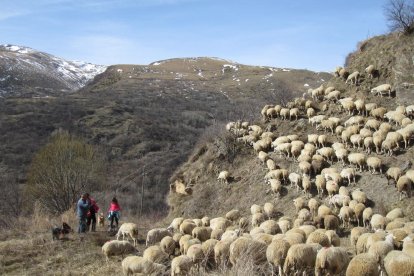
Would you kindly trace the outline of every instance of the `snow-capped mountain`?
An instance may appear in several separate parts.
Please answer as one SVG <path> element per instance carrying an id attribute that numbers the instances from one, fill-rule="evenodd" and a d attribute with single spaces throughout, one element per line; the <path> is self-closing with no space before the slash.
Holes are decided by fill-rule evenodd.
<path id="1" fill-rule="evenodd" d="M 6 44 L 0 46 L 0 95 L 10 94 L 17 95 L 29 93 L 35 91 L 39 92 L 52 90 L 67 91 L 74 91 L 84 86 L 98 74 L 102 73 L 106 70 L 106 66 L 98 65 L 80 61 L 70 61 L 42 52 L 26 47 Z"/>

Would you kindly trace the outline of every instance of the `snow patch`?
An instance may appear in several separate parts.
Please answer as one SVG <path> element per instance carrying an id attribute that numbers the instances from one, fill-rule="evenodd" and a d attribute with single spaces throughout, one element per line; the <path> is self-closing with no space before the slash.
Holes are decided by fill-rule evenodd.
<path id="1" fill-rule="evenodd" d="M 305 83 L 304 86 L 305 87 L 309 87 L 309 84 Z"/>

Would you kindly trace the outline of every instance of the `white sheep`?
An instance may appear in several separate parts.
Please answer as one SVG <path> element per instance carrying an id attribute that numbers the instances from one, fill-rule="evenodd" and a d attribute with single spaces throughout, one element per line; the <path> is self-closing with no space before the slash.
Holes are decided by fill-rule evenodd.
<path id="1" fill-rule="evenodd" d="M 221 171 L 218 176 L 217 179 L 220 183 L 227 184 L 229 184 L 228 179 L 229 181 L 230 173 L 226 170 L 222 171 Z"/>
<path id="2" fill-rule="evenodd" d="M 274 266 L 278 269 L 279 275 L 283 275 L 283 266 L 289 249 L 291 245 L 285 240 L 281 239 L 277 239 L 277 240 L 272 241 L 272 243 L 267 247 L 266 254 L 267 261 L 272 265 L 272 271 Z"/>
<path id="3" fill-rule="evenodd" d="M 351 164 L 355 165 L 360 168 L 359 169 L 359 170 L 361 173 L 366 163 L 366 157 L 364 154 L 360 153 L 350 153 L 348 156 L 348 160 L 350 163 Z"/>
<path id="4" fill-rule="evenodd" d="M 382 161 L 381 159 L 377 157 L 371 156 L 366 159 L 366 163 L 369 171 L 373 174 L 378 170 L 380 174 L 384 173 L 382 171 L 382 165 L 383 167 Z M 372 173 L 371 171 L 372 168 Z"/>
<path id="5" fill-rule="evenodd" d="M 384 259 L 387 254 L 394 249 L 394 238 L 393 234 L 389 234 L 385 237 L 385 241 L 378 241 L 374 242 L 369 248 L 367 252 L 373 255 L 378 259 L 381 266 L 382 266 L 383 262 Z"/>
<path id="6" fill-rule="evenodd" d="M 125 258 L 124 258 L 122 262 L 122 270 L 124 275 L 133 275 L 137 273 L 141 273 L 145 275 L 163 275 L 166 271 L 167 269 L 165 265 L 156 263 L 146 260 L 142 257 L 138 256 L 129 256 Z"/>
<path id="7" fill-rule="evenodd" d="M 325 176 L 320 175 L 316 175 L 315 184 L 316 185 L 319 197 L 322 197 L 323 195 L 323 193 L 326 187 L 326 181 L 324 177 Z"/>
<path id="8" fill-rule="evenodd" d="M 320 244 L 294 244 L 289 248 L 284 265 L 283 270 L 286 275 L 291 275 L 295 274 L 299 275 L 304 272 L 308 269 L 314 269 L 317 253 L 322 247 Z"/>
<path id="9" fill-rule="evenodd" d="M 188 275 L 193 265 L 193 262 L 191 258 L 185 255 L 181 255 L 181 256 L 176 257 L 172 260 L 171 265 L 171 276 Z"/>
<path id="10" fill-rule="evenodd" d="M 169 259 L 169 255 L 162 250 L 160 246 L 156 245 L 154 245 L 146 248 L 143 253 L 143 258 L 148 261 L 150 261 L 155 263 L 159 263 L 166 264 Z"/>
<path id="11" fill-rule="evenodd" d="M 348 81 L 352 84 L 353 84 L 357 85 L 358 83 L 358 81 L 360 74 L 358 71 L 356 71 L 354 72 L 348 76 L 348 77 L 345 83 L 348 83 Z"/>
<path id="12" fill-rule="evenodd" d="M 352 195 L 352 199 L 356 201 L 357 203 L 361 203 L 366 204 L 368 200 L 366 194 L 362 190 L 358 188 L 353 191 L 351 195 Z"/>
<path id="13" fill-rule="evenodd" d="M 291 110 L 290 108 L 289 115 L 289 119 L 292 120 L 292 117 L 295 117 L 295 120 L 297 120 L 299 116 L 299 109 L 297 108 L 292 108 Z"/>
<path id="14" fill-rule="evenodd" d="M 380 95 L 382 98 L 383 94 L 388 93 L 389 97 L 391 97 L 391 95 L 392 89 L 390 84 L 383 84 L 371 89 L 371 93 L 375 95 Z"/>
<path id="15" fill-rule="evenodd" d="M 372 65 L 367 66 L 365 69 L 365 71 L 370 79 L 372 79 L 373 78 L 375 73 L 375 69 L 374 65 L 370 64 Z"/>
<path id="16" fill-rule="evenodd" d="M 398 275 L 402 276 L 409 275 L 414 275 L 414 257 L 409 255 L 404 252 L 403 252 L 395 250 L 389 252 L 385 258 L 384 259 L 384 267 L 387 274 L 388 275 Z"/>
<path id="17" fill-rule="evenodd" d="M 379 269 L 376 257 L 371 254 L 367 253 L 361 253 L 363 254 L 359 254 L 352 258 L 348 265 L 346 272 L 346 276 L 368 275 L 373 276 L 380 276 Z"/>
<path id="18" fill-rule="evenodd" d="M 235 266 L 240 259 L 240 261 L 246 257 L 253 261 L 254 265 L 258 265 L 266 261 L 266 254 L 267 244 L 262 242 L 250 239 L 243 237 L 238 238 L 238 239 L 231 243 L 230 248 L 230 256 L 229 258 L 232 265 Z"/>
<path id="19" fill-rule="evenodd" d="M 111 240 L 111 241 L 106 242 L 102 247 L 102 251 L 106 258 L 106 261 L 109 261 L 109 256 L 122 255 L 132 253 L 137 253 L 138 251 L 130 242 L 126 241 Z"/>
<path id="20" fill-rule="evenodd" d="M 129 236 L 133 241 L 135 247 L 137 245 L 138 233 L 138 226 L 134 223 L 123 223 L 120 227 L 116 235 L 118 241 L 121 235 L 123 240 Z"/>
<path id="21" fill-rule="evenodd" d="M 400 199 L 401 201 L 404 194 L 408 197 L 406 198 L 410 198 L 411 195 L 412 183 L 411 179 L 405 175 L 399 178 L 396 184 L 397 191 L 399 192 L 399 201 Z"/>
<path id="22" fill-rule="evenodd" d="M 349 186 L 351 183 L 351 179 L 355 186 L 356 182 L 356 173 L 354 168 L 344 168 L 341 172 L 340 174 L 343 179 L 347 179 Z"/>
<path id="23" fill-rule="evenodd" d="M 301 182 L 302 179 L 300 175 L 296 173 L 290 173 L 288 178 L 291 184 L 291 187 L 296 186 L 297 190 L 298 191 L 299 191 Z"/>
<path id="24" fill-rule="evenodd" d="M 172 235 L 171 231 L 165 228 L 156 228 L 149 231 L 148 230 L 146 241 L 146 246 L 152 245 L 161 241 L 164 237 L 168 236 L 172 236 Z M 180 226 L 180 230 L 181 230 L 181 226 L 186 223 L 184 221 Z"/>
<path id="25" fill-rule="evenodd" d="M 384 230 L 386 226 L 387 222 L 388 224 L 388 219 L 385 217 L 379 214 L 374 214 L 371 218 L 370 223 L 373 230 Z"/>
<path id="26" fill-rule="evenodd" d="M 348 254 L 345 248 L 337 247 L 327 247 L 320 249 L 316 257 L 315 268 L 315 276 L 330 275 L 338 275 L 345 271 L 350 261 Z"/>

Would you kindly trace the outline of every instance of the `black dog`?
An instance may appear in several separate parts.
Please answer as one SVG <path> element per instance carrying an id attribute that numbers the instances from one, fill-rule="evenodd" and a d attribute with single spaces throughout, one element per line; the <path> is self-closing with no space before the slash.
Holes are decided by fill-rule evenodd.
<path id="1" fill-rule="evenodd" d="M 69 234 L 69 232 L 73 232 L 72 228 L 66 223 L 64 221 L 62 224 L 62 227 L 58 227 L 56 226 L 52 228 L 52 236 L 53 240 L 59 240 L 63 238 L 66 234 Z"/>

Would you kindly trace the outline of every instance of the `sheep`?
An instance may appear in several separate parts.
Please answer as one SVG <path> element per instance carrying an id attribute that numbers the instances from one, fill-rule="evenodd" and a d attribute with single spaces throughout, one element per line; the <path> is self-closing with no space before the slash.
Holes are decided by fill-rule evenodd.
<path id="1" fill-rule="evenodd" d="M 276 164 L 274 160 L 270 159 L 269 158 L 266 162 L 266 167 L 267 167 L 269 171 L 277 169 L 279 167 Z"/>
<path id="2" fill-rule="evenodd" d="M 337 230 L 339 228 L 340 222 L 338 218 L 334 215 L 326 215 L 324 218 L 324 225 L 326 230 Z"/>
<path id="3" fill-rule="evenodd" d="M 286 241 L 282 239 L 278 239 L 280 240 L 275 240 L 267 247 L 266 252 L 266 256 L 267 260 L 272 267 L 272 271 L 275 266 L 278 269 L 279 275 L 283 275 L 283 266 L 289 249 L 291 245 Z"/>
<path id="4" fill-rule="evenodd" d="M 202 243 L 201 249 L 207 261 L 208 266 L 209 265 L 213 265 L 214 261 L 214 248 L 215 246 L 219 241 L 215 239 L 209 239 Z"/>
<path id="5" fill-rule="evenodd" d="M 169 254 L 165 253 L 161 248 L 161 247 L 157 245 L 152 245 L 154 246 L 150 246 L 144 250 L 143 254 L 143 258 L 148 261 L 152 261 L 150 262 L 165 264 L 169 259 Z"/>
<path id="6" fill-rule="evenodd" d="M 189 248 L 193 245 L 197 244 L 201 244 L 201 241 L 197 239 L 190 239 L 186 241 L 185 240 L 182 244 L 181 242 L 180 248 L 180 252 L 183 256 L 184 253 L 186 255 L 188 251 Z"/>
<path id="7" fill-rule="evenodd" d="M 374 79 L 373 78 L 375 74 L 376 70 L 373 64 L 370 65 L 365 68 L 365 71 L 370 79 Z"/>
<path id="8" fill-rule="evenodd" d="M 235 221 L 239 219 L 241 216 L 240 211 L 236 209 L 234 209 L 226 213 L 225 218 L 231 221 Z"/>
<path id="9" fill-rule="evenodd" d="M 388 212 L 386 216 L 386 218 L 390 220 L 391 221 L 392 221 L 398 218 L 403 218 L 404 216 L 403 210 L 400 208 L 394 208 L 394 209 Z"/>
<path id="10" fill-rule="evenodd" d="M 366 163 L 369 171 L 373 174 L 377 171 L 378 168 L 379 173 L 383 174 L 382 173 L 382 160 L 380 158 L 376 157 L 369 157 L 366 159 Z M 372 173 L 371 171 L 372 168 Z"/>
<path id="11" fill-rule="evenodd" d="M 250 210 L 252 215 L 253 215 L 257 213 L 261 213 L 263 212 L 263 208 L 259 205 L 255 204 L 252 204 Z"/>
<path id="12" fill-rule="evenodd" d="M 317 216 L 323 218 L 328 215 L 331 215 L 332 214 L 332 210 L 327 206 L 322 204 L 318 207 L 318 211 Z"/>
<path id="13" fill-rule="evenodd" d="M 176 218 L 174 218 L 170 225 L 166 228 L 171 232 L 176 231 L 178 231 L 181 224 L 184 220 L 184 218 L 180 217 Z"/>
<path id="14" fill-rule="evenodd" d="M 387 222 L 388 224 L 388 219 L 379 214 L 373 214 L 370 221 L 370 224 L 373 230 L 377 230 L 381 229 L 384 230 L 386 226 Z"/>
<path id="15" fill-rule="evenodd" d="M 382 97 L 383 94 L 388 93 L 389 97 L 391 97 L 391 95 L 392 89 L 390 84 L 383 84 L 371 89 L 371 93 L 375 95 L 380 95 Z"/>
<path id="16" fill-rule="evenodd" d="M 396 187 L 399 194 L 399 200 L 401 201 L 404 194 L 408 197 L 406 198 L 410 198 L 411 194 L 411 190 L 412 184 L 412 180 L 405 175 L 399 178 L 396 184 Z"/>
<path id="17" fill-rule="evenodd" d="M 365 126 L 366 128 L 371 129 L 376 131 L 377 130 L 378 130 L 381 124 L 381 122 L 375 119 L 370 119 L 366 121 Z"/>
<path id="18" fill-rule="evenodd" d="M 348 120 L 344 122 L 344 126 L 349 126 L 356 125 L 358 126 L 366 124 L 364 122 L 364 118 L 361 116 L 353 116 L 348 119 Z"/>
<path id="19" fill-rule="evenodd" d="M 317 115 L 312 117 L 308 119 L 309 123 L 313 126 L 320 124 L 322 121 L 326 119 L 326 116 L 324 115 Z"/>
<path id="20" fill-rule="evenodd" d="M 286 256 L 285 262 L 283 268 L 285 275 L 290 275 L 304 273 L 306 269 L 313 269 L 315 265 L 316 258 L 317 252 L 323 247 L 319 244 L 295 244 L 290 247 Z"/>
<path id="21" fill-rule="evenodd" d="M 345 248 L 337 247 L 327 247 L 320 249 L 316 257 L 315 266 L 315 276 L 330 275 L 335 275 L 340 274 L 345 271 L 350 261 L 348 254 Z"/>
<path id="22" fill-rule="evenodd" d="M 317 152 L 318 153 L 323 157 L 324 157 L 325 160 L 328 160 L 332 162 L 333 161 L 333 157 L 335 154 L 333 149 L 329 147 L 325 147 L 318 149 Z"/>
<path id="23" fill-rule="evenodd" d="M 302 161 L 301 163 L 300 161 L 298 166 L 300 171 L 303 175 L 307 175 L 309 176 L 311 172 L 311 165 L 310 163 L 306 161 Z"/>
<path id="24" fill-rule="evenodd" d="M 218 176 L 217 179 L 220 183 L 225 184 L 229 184 L 228 179 L 229 181 L 230 173 L 226 170 L 222 171 L 221 171 Z"/>
<path id="25" fill-rule="evenodd" d="M 413 183 L 414 181 L 414 170 L 412 169 L 407 171 L 406 170 L 405 176 L 409 178 Z"/>
<path id="26" fill-rule="evenodd" d="M 195 238 L 203 242 L 209 239 L 211 236 L 212 229 L 210 227 L 206 227 L 202 226 L 200 227 L 196 227 L 192 230 L 192 234 L 193 238 Z"/>
<path id="27" fill-rule="evenodd" d="M 271 187 L 271 191 L 277 196 L 278 199 L 281 195 L 282 189 L 282 184 L 280 180 L 272 179 L 269 180 L 269 182 Z"/>
<path id="28" fill-rule="evenodd" d="M 306 113 L 309 120 L 310 118 L 315 116 L 316 114 L 316 112 L 314 108 L 310 107 L 311 108 L 307 108 Z"/>
<path id="29" fill-rule="evenodd" d="M 210 226 L 212 230 L 218 229 L 222 229 L 224 230 L 232 224 L 232 222 L 231 221 L 227 219 L 222 217 L 218 217 L 210 220 Z M 192 232 L 192 229 L 191 230 Z"/>
<path id="30" fill-rule="evenodd" d="M 230 252 L 230 248 L 231 242 L 227 241 L 219 241 L 214 247 L 214 255 L 215 263 L 218 265 L 222 264 L 223 265 L 227 265 L 229 261 Z"/>
<path id="31" fill-rule="evenodd" d="M 313 219 L 315 217 L 317 213 L 317 209 L 319 208 L 320 204 L 316 199 L 312 198 L 311 198 L 308 203 L 308 205 L 310 212 L 312 216 Z"/>
<path id="32" fill-rule="evenodd" d="M 276 209 L 274 205 L 272 203 L 266 202 L 263 207 L 264 212 L 266 215 L 268 219 L 269 219 L 273 218 L 276 214 Z"/>
<path id="33" fill-rule="evenodd" d="M 325 178 L 321 175 L 316 175 L 315 184 L 317 188 L 319 198 L 320 197 L 322 197 L 326 186 L 326 182 Z"/>
<path id="34" fill-rule="evenodd" d="M 298 120 L 299 113 L 299 109 L 297 108 L 293 108 L 289 110 L 289 119 L 292 120 L 292 117 L 295 117 L 295 120 Z"/>
<path id="35" fill-rule="evenodd" d="M 331 180 L 328 180 L 326 183 L 326 188 L 329 198 L 331 198 L 334 194 L 338 193 L 339 189 L 339 187 L 338 183 Z"/>
<path id="36" fill-rule="evenodd" d="M 109 261 L 109 256 L 122 255 L 132 253 L 137 253 L 138 251 L 131 243 L 127 241 L 112 240 L 107 242 L 102 246 L 102 251 L 106 258 L 106 261 Z"/>
<path id="37" fill-rule="evenodd" d="M 283 155 L 284 153 L 289 159 L 290 155 L 292 146 L 291 143 L 284 143 L 279 145 L 274 148 L 274 152 L 278 152 L 278 153 Z"/>
<path id="38" fill-rule="evenodd" d="M 193 262 L 191 258 L 185 255 L 181 255 L 181 256 L 176 257 L 172 260 L 171 265 L 171 276 L 188 275 L 193 265 Z"/>
<path id="39" fill-rule="evenodd" d="M 123 240 L 126 239 L 124 238 L 130 236 L 133 241 L 135 247 L 137 245 L 138 233 L 138 226 L 134 223 L 123 223 L 120 227 L 116 235 L 118 241 L 121 235 Z"/>
<path id="40" fill-rule="evenodd" d="M 368 199 L 367 198 L 366 194 L 360 189 L 356 189 L 352 192 L 351 196 L 352 194 L 352 199 L 358 201 L 356 202 L 361 203 L 366 204 Z"/>
<path id="41" fill-rule="evenodd" d="M 124 275 L 132 275 L 136 273 L 141 273 L 145 275 L 162 275 L 166 272 L 167 268 L 165 265 L 156 263 L 149 261 L 142 257 L 136 256 L 129 256 L 125 258 L 124 258 L 122 262 L 122 270 Z"/>
<path id="42" fill-rule="evenodd" d="M 195 223 L 191 221 L 184 221 L 180 226 L 180 233 L 185 234 L 191 235 L 194 228 L 197 227 Z M 160 234 L 158 239 L 157 237 L 157 241 L 159 238 L 159 240 L 163 238 L 163 237 L 167 235 L 166 233 L 162 233 L 166 235 L 163 235 L 162 238 Z M 150 234 L 150 232 L 148 232 L 147 239 L 148 241 L 148 237 Z M 151 235 L 158 235 L 158 233 L 152 234 L 151 232 Z M 148 245 L 149 242 L 147 242 L 147 246 Z M 151 244 L 153 244 L 152 242 Z"/>
<path id="43" fill-rule="evenodd" d="M 342 227 L 345 228 L 349 228 L 350 222 L 354 217 L 355 215 L 354 211 L 348 206 L 344 206 L 342 207 L 341 208 L 338 217 L 341 219 L 342 223 Z"/>
<path id="44" fill-rule="evenodd" d="M 319 135 L 318 138 L 318 143 L 320 146 L 321 147 L 325 147 L 328 140 L 328 137 L 325 135 Z"/>
<path id="45" fill-rule="evenodd" d="M 375 145 L 373 139 L 373 137 L 366 137 L 365 139 L 364 137 L 363 143 L 363 147 L 366 153 L 369 154 L 370 154 L 372 150 Z"/>
<path id="46" fill-rule="evenodd" d="M 299 174 L 295 173 L 290 173 L 288 179 L 289 177 L 290 184 L 291 182 L 291 187 L 293 187 L 295 185 L 297 187 L 297 191 L 299 191 L 301 180 L 301 176 Z"/>
<path id="47" fill-rule="evenodd" d="M 282 120 L 287 120 L 290 114 L 290 109 L 288 108 L 282 108 L 280 112 L 280 116 Z"/>
<path id="48" fill-rule="evenodd" d="M 363 213 L 366 208 L 366 206 L 362 203 L 358 203 L 352 208 L 355 214 L 355 217 L 357 221 L 357 225 L 359 226 L 361 221 L 363 221 Z"/>
<path id="49" fill-rule="evenodd" d="M 306 201 L 303 197 L 299 197 L 295 199 L 294 198 L 293 202 L 296 209 L 296 213 L 298 213 L 300 209 L 306 208 Z"/>
<path id="50" fill-rule="evenodd" d="M 362 234 L 367 233 L 368 233 L 368 230 L 366 228 L 357 226 L 359 227 L 356 227 L 352 228 L 350 236 L 350 240 L 351 244 L 355 249 L 358 239 Z"/>
<path id="51" fill-rule="evenodd" d="M 253 227 L 259 226 L 265 219 L 265 215 L 262 213 L 256 213 L 252 215 L 252 218 L 251 223 Z"/>
<path id="52" fill-rule="evenodd" d="M 411 236 L 406 236 L 403 240 L 403 246 L 402 251 L 407 254 L 411 256 L 412 257 L 414 257 L 414 246 L 413 237 Z"/>
<path id="53" fill-rule="evenodd" d="M 383 262 L 384 259 L 387 254 L 394 249 L 394 238 L 393 234 L 389 234 L 385 237 L 385 241 L 378 241 L 374 242 L 369 248 L 367 252 L 373 255 L 378 259 L 381 266 L 382 266 Z"/>
<path id="54" fill-rule="evenodd" d="M 367 253 L 363 253 L 357 255 L 351 259 L 346 270 L 346 276 L 356 276 L 360 275 L 371 276 L 380 276 L 377 260 L 372 254 Z"/>
<path id="55" fill-rule="evenodd" d="M 339 66 L 335 68 L 334 72 L 334 76 L 336 77 L 340 77 L 340 73 L 339 75 L 340 71 L 344 68 L 340 66 Z"/>
<path id="56" fill-rule="evenodd" d="M 326 94 L 324 98 L 329 101 L 339 100 L 341 92 L 337 90 L 333 90 L 335 91 L 332 91 L 327 94 Z"/>
<path id="57" fill-rule="evenodd" d="M 358 71 L 356 71 L 354 72 L 347 77 L 347 79 L 345 83 L 348 83 L 348 81 L 352 84 L 353 84 L 357 85 L 358 83 L 358 81 L 360 74 Z"/>
<path id="58" fill-rule="evenodd" d="M 351 100 L 343 100 L 345 101 L 341 101 L 341 105 L 344 110 L 348 112 L 348 115 L 352 115 L 355 109 L 355 105 L 353 101 Z"/>
<path id="59" fill-rule="evenodd" d="M 193 264 L 194 265 L 198 265 L 205 257 L 204 253 L 202 249 L 202 245 L 200 244 L 192 244 L 188 249 L 186 255 L 192 260 Z"/>
<path id="60" fill-rule="evenodd" d="M 351 200 L 349 195 L 339 194 L 334 194 L 329 200 L 329 204 L 330 206 L 334 206 L 337 210 L 340 207 L 344 206 L 348 206 L 350 201 Z M 341 188 L 343 188 L 342 186 Z"/>
<path id="61" fill-rule="evenodd" d="M 260 151 L 258 154 L 258 158 L 261 162 L 263 164 L 266 162 L 269 157 L 267 153 L 263 151 Z M 228 180 L 228 175 L 224 175 L 222 179 L 225 181 L 227 178 Z"/>
<path id="62" fill-rule="evenodd" d="M 396 132 L 400 134 L 402 137 L 404 141 L 404 148 L 407 148 L 409 144 L 410 139 L 411 139 L 414 133 L 414 129 L 407 128 L 403 128 L 396 131 Z"/>
<path id="63" fill-rule="evenodd" d="M 364 139 L 364 137 L 363 137 L 359 134 L 354 134 L 350 136 L 350 142 L 351 142 L 353 147 L 356 148 L 360 149 L 363 143 Z"/>
<path id="64" fill-rule="evenodd" d="M 405 276 L 414 275 L 414 258 L 404 252 L 394 250 L 390 252 L 387 255 L 384 259 L 384 266 L 385 270 L 388 275 L 398 275 Z"/>
<path id="65" fill-rule="evenodd" d="M 318 143 L 318 134 L 308 134 L 307 139 L 308 143 L 311 143 L 315 145 L 315 147 Z"/>
<path id="66" fill-rule="evenodd" d="M 348 156 L 348 161 L 351 163 L 349 164 L 357 165 L 355 166 L 359 167 L 359 171 L 362 172 L 363 169 L 365 164 L 366 164 L 366 157 L 364 154 L 360 153 L 350 153 Z"/>
<path id="67" fill-rule="evenodd" d="M 172 237 L 168 236 L 165 236 L 160 242 L 160 246 L 161 250 L 169 256 L 175 255 L 174 254 L 176 246 L 176 242 L 175 241 Z"/>
<path id="68" fill-rule="evenodd" d="M 243 237 L 239 238 L 230 244 L 230 256 L 229 258 L 232 265 L 235 266 L 238 261 L 246 261 L 246 257 L 253 261 L 254 265 L 258 265 L 266 261 L 266 254 L 265 254 L 267 247 L 265 243 Z"/>
<path id="69" fill-rule="evenodd" d="M 345 168 L 341 171 L 340 175 L 343 179 L 347 179 L 349 186 L 351 183 L 351 179 L 355 186 L 356 182 L 356 173 L 354 168 Z"/>

